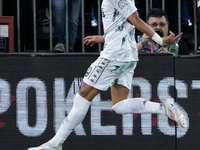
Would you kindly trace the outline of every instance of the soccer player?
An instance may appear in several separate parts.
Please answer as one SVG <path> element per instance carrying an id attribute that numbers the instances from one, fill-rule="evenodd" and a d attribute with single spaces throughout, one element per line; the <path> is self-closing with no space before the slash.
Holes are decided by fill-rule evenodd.
<path id="1" fill-rule="evenodd" d="M 97 37 L 99 42 L 104 42 L 104 47 L 96 61 L 94 61 L 88 69 L 84 77 L 82 85 L 79 92 L 75 95 L 73 107 L 68 115 L 64 120 L 55 136 L 47 142 L 38 147 L 27 149 L 30 150 L 62 150 L 62 145 L 76 126 L 83 120 L 87 112 L 94 97 L 102 91 L 104 91 L 111 87 L 112 104 L 112 108 L 116 113 L 121 114 L 146 113 L 153 113 L 166 115 L 175 121 L 183 127 L 187 127 L 187 122 L 186 117 L 178 104 L 172 99 L 166 99 L 163 104 L 147 101 L 141 98 L 127 98 L 132 84 L 132 79 L 138 59 L 138 52 L 135 40 L 135 27 L 145 33 L 156 42 L 162 45 L 172 42 L 181 36 L 182 32 L 176 36 L 171 31 L 169 35 L 162 38 L 147 24 L 139 18 L 137 10 L 135 6 L 134 0 L 103 0 L 102 5 L 102 16 L 104 31 L 104 37 L 102 36 Z M 91 38 L 85 38 L 85 43 L 92 43 Z"/>

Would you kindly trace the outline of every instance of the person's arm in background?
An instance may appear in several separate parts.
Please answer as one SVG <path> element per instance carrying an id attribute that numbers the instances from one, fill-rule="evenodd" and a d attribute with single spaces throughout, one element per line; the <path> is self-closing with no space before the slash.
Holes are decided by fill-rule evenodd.
<path id="1" fill-rule="evenodd" d="M 151 38 L 145 34 L 142 35 L 142 40 L 141 41 L 137 43 L 137 47 L 138 51 L 139 52 L 144 49 L 144 47 L 147 43 L 148 42 L 152 39 Z"/>
<path id="2" fill-rule="evenodd" d="M 142 39 L 141 41 L 137 43 L 137 47 L 139 54 L 143 49 L 144 51 L 144 46 L 149 42 L 151 41 L 151 38 L 145 34 L 143 34 Z M 162 47 L 159 49 L 159 53 L 168 53 L 168 50 L 166 48 Z"/>

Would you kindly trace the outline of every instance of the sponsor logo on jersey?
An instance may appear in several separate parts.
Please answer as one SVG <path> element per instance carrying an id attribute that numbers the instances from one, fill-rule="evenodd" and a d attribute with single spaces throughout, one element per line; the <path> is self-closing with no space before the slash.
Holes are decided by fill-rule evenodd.
<path id="1" fill-rule="evenodd" d="M 122 10 L 123 9 L 128 5 L 130 4 L 126 1 L 128 0 L 120 0 L 118 3 L 119 8 Z"/>

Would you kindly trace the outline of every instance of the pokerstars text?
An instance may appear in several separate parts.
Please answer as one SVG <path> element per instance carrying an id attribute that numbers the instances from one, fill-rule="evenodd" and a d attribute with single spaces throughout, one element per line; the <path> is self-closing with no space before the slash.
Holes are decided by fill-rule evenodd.
<path id="1" fill-rule="evenodd" d="M 21 133 L 22 134 L 29 137 L 37 137 L 44 133 L 47 127 L 48 121 L 47 108 L 48 110 L 47 99 L 47 87 L 44 81 L 38 78 L 25 78 L 18 82 L 16 89 L 16 126 Z M 70 111 L 73 104 L 73 100 L 74 96 L 78 91 L 80 87 L 80 78 L 74 78 L 68 93 L 66 93 L 65 84 L 66 84 L 64 78 L 55 78 L 53 82 L 53 96 L 53 119 L 55 132 L 58 130 L 63 120 Z M 103 117 L 101 111 L 112 111 L 111 107 L 111 103 L 110 99 L 101 101 L 100 93 L 94 99 L 91 105 L 90 113 L 91 135 L 117 135 L 117 126 L 110 124 L 103 126 L 101 118 Z M 157 85 L 157 95 L 160 102 L 164 101 L 166 98 L 170 98 L 169 87 L 175 85 L 177 92 L 177 98 L 188 98 L 188 85 L 184 81 L 178 80 L 174 81 L 174 77 L 164 77 Z M 5 113 L 9 108 L 11 104 L 10 98 L 11 90 L 10 83 L 4 79 L 0 79 L 0 114 Z M 133 78 L 132 82 L 132 86 L 139 86 L 141 93 L 141 98 L 144 98 L 146 100 L 151 100 L 152 96 L 152 90 L 151 83 L 146 79 L 142 77 L 138 78 Z M 30 88 L 34 88 L 36 95 L 36 114 L 35 114 L 36 121 L 34 126 L 30 126 L 28 120 L 28 112 L 29 114 L 28 105 L 29 100 L 28 96 L 28 92 Z M 175 134 L 175 128 L 169 125 L 167 116 L 159 115 L 158 114 L 157 121 L 158 130 L 165 135 L 174 136 Z M 123 135 L 133 135 L 134 131 L 133 121 L 134 121 L 132 113 L 127 115 L 122 115 L 122 131 Z M 141 114 L 141 129 L 142 135 L 153 135 L 152 130 L 152 114 Z M 86 132 L 82 123 L 76 127 L 74 131 L 76 135 L 86 136 Z M 177 137 L 183 137 L 187 132 L 188 128 L 181 128 L 179 125 L 177 128 Z M 200 89 L 200 80 L 193 80 L 191 83 L 191 89 Z M 129 97 L 133 97 L 133 92 L 134 91 L 130 90 Z"/>

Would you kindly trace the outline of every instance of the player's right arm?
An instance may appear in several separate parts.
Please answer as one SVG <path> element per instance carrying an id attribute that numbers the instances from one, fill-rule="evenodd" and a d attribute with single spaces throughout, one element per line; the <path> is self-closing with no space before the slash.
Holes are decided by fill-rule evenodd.
<path id="1" fill-rule="evenodd" d="M 128 18 L 129 21 L 139 30 L 147 35 L 160 45 L 167 44 L 171 43 L 178 39 L 182 34 L 183 33 L 178 33 L 180 34 L 176 35 L 176 37 L 174 33 L 170 31 L 168 36 L 165 36 L 161 38 L 154 30 L 153 28 L 146 23 L 141 19 L 140 19 L 137 11 L 135 12 L 131 15 Z"/>
<path id="2" fill-rule="evenodd" d="M 102 35 L 94 35 L 92 36 L 86 36 L 84 39 L 84 44 L 92 46 L 97 43 L 104 43 L 104 36 Z"/>

